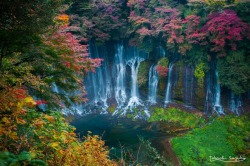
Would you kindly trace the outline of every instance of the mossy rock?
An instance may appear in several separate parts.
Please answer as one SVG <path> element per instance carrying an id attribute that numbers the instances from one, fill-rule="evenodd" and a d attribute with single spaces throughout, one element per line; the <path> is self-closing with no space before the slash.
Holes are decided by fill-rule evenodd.
<path id="1" fill-rule="evenodd" d="M 155 122 L 164 121 L 166 122 L 175 124 L 177 126 L 181 126 L 184 128 L 195 128 L 199 126 L 205 122 L 205 119 L 202 117 L 198 115 L 189 113 L 179 109 L 180 108 L 176 108 L 173 107 L 165 109 L 163 108 L 156 108 L 152 114 L 148 121 L 151 122 Z"/>
<path id="2" fill-rule="evenodd" d="M 174 87 L 173 92 L 174 90 L 174 98 L 178 99 L 179 100 L 183 101 L 184 97 L 183 82 L 183 70 L 185 66 L 184 65 L 183 61 L 180 61 L 175 64 L 175 69 L 177 73 L 178 71 L 178 78 L 177 82 Z"/>
<path id="3" fill-rule="evenodd" d="M 162 57 L 157 63 L 157 65 L 161 66 L 168 67 L 169 61 L 167 57 Z"/>
<path id="4" fill-rule="evenodd" d="M 137 79 L 139 87 L 142 88 L 147 88 L 148 83 L 149 71 L 150 67 L 150 63 L 147 61 L 143 61 L 142 63 L 141 61 L 138 71 L 138 75 Z"/>
<path id="5" fill-rule="evenodd" d="M 163 79 L 159 79 L 158 88 L 158 95 L 164 97 L 165 97 L 166 89 L 167 79 L 165 78 L 161 78 Z"/>
<path id="6" fill-rule="evenodd" d="M 159 76 L 159 81 L 158 88 L 159 88 L 158 92 L 160 96 L 165 96 L 165 93 L 167 81 L 167 77 Z M 161 66 L 168 67 L 169 62 L 168 58 L 164 57 L 160 59 L 157 63 L 157 65 Z"/>
<path id="7" fill-rule="evenodd" d="M 113 114 L 115 112 L 116 108 L 116 106 L 114 105 L 110 105 L 112 106 L 108 107 L 108 109 L 107 109 L 110 114 Z"/>
<path id="8" fill-rule="evenodd" d="M 205 92 L 204 87 L 198 86 L 195 93 L 195 104 L 194 102 L 195 107 L 196 107 L 201 110 L 203 110 L 204 106 L 205 98 Z"/>

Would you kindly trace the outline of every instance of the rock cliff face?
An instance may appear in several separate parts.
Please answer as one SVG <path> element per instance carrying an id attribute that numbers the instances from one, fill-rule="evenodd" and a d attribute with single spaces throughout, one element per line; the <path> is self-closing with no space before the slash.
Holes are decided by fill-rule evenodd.
<path id="1" fill-rule="evenodd" d="M 85 106 L 86 110 L 101 110 L 104 112 L 109 109 L 109 107 L 115 108 L 114 114 L 122 115 L 131 114 L 139 114 L 139 116 L 149 116 L 149 108 L 152 106 L 168 106 L 174 104 L 189 109 L 198 109 L 203 112 L 222 114 L 231 111 L 237 114 L 241 112 L 246 105 L 243 101 L 248 99 L 246 97 L 232 96 L 227 89 L 221 89 L 219 82 L 218 72 L 214 66 L 205 75 L 203 84 L 199 84 L 194 74 L 195 67 L 187 64 L 183 60 L 174 59 L 166 54 L 156 50 L 154 53 L 149 53 L 139 50 L 135 47 L 131 47 L 125 42 L 115 42 L 100 46 L 96 46 L 94 42 L 91 42 L 89 48 L 91 57 L 98 57 L 104 59 L 102 66 L 94 73 L 89 74 L 85 81 L 88 93 L 89 102 Z M 156 67 L 158 65 L 162 58 L 168 59 L 168 76 L 164 77 L 157 74 Z"/>

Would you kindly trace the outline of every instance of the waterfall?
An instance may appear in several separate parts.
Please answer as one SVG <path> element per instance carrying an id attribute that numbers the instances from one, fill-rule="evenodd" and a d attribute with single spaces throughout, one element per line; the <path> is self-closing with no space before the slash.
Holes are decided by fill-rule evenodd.
<path id="1" fill-rule="evenodd" d="M 75 104 L 71 102 L 70 101 L 71 107 L 69 108 L 64 107 L 65 103 L 61 103 L 62 107 L 62 110 L 61 110 L 63 114 L 67 115 L 70 114 L 75 113 L 79 115 L 81 115 L 84 109 L 82 105 L 83 104 Z M 52 83 L 52 92 L 59 93 L 65 94 L 64 95 L 68 100 L 69 102 L 69 96 L 71 95 L 64 92 L 58 88 L 58 86 L 54 83 Z M 40 108 L 44 111 L 47 110 L 47 106 L 43 104 L 42 104 L 38 107 Z M 75 93 L 77 93 L 76 91 Z"/>
<path id="2" fill-rule="evenodd" d="M 166 55 L 165 49 L 161 46 L 159 46 L 158 48 L 157 46 L 157 51 L 158 53 L 156 54 L 161 55 L 158 57 L 165 57 Z"/>
<path id="3" fill-rule="evenodd" d="M 150 104 L 154 104 L 156 103 L 157 93 L 157 89 L 159 78 L 158 79 L 158 74 L 156 70 L 156 65 L 152 65 L 150 68 L 149 74 L 149 78 L 148 87 L 149 87 L 148 91 L 149 89 L 148 94 L 148 100 Z"/>
<path id="4" fill-rule="evenodd" d="M 137 106 L 141 106 L 143 105 L 140 100 L 138 90 L 137 75 L 138 77 L 138 70 L 140 63 L 145 59 L 138 57 L 134 57 L 134 58 L 127 61 L 127 63 L 131 70 L 131 94 L 128 104 L 126 108 L 135 108 Z"/>
<path id="5" fill-rule="evenodd" d="M 120 43 L 108 46 L 100 46 L 96 47 L 94 43 L 90 43 L 90 58 L 102 58 L 103 60 L 102 66 L 96 69 L 96 72 L 87 74 L 89 75 L 84 80 L 88 96 L 89 102 L 83 106 L 90 112 L 96 111 L 97 112 L 109 110 L 109 111 L 114 110 L 113 115 L 142 114 L 138 116 L 146 117 L 145 115 L 149 116 L 148 106 L 159 102 L 160 104 L 165 103 L 165 106 L 172 101 L 174 83 L 177 78 L 174 68 L 177 59 L 171 59 L 172 62 L 169 65 L 168 78 L 166 78 L 165 99 L 163 100 L 157 99 L 158 87 L 159 80 L 158 75 L 155 69 L 156 67 L 155 63 L 163 56 L 167 55 L 161 47 L 155 48 L 154 53 L 157 54 L 153 57 L 148 57 L 148 54 L 143 51 L 139 51 L 136 47 L 130 47 L 123 43 Z M 206 77 L 206 95 L 205 110 L 212 110 L 220 114 L 224 113 L 221 103 L 221 93 L 218 73 L 215 69 L 215 65 L 212 64 L 211 71 Z M 184 102 L 190 107 L 195 98 L 194 75 L 194 69 L 186 67 L 183 69 L 182 86 L 184 94 Z M 142 93 L 138 90 L 144 90 L 145 84 L 139 89 L 138 80 L 139 78 L 141 82 L 141 77 L 138 78 L 138 70 L 142 61 L 147 65 L 154 63 L 150 66 L 148 78 L 148 94 Z M 231 110 L 238 111 L 236 108 L 238 104 L 240 108 L 241 102 L 238 102 L 235 98 L 231 100 Z M 147 81 L 147 78 L 142 78 Z M 55 88 L 54 91 L 58 91 Z"/>
<path id="6" fill-rule="evenodd" d="M 219 114 L 224 114 L 224 111 L 222 106 L 221 105 L 221 92 L 220 88 L 219 79 L 218 71 L 216 69 L 215 74 L 215 88 L 214 97 L 214 101 L 213 110 Z"/>
<path id="7" fill-rule="evenodd" d="M 124 46 L 122 45 L 118 45 L 117 48 L 117 50 L 115 54 L 115 66 L 116 71 L 114 77 L 116 79 L 115 88 L 115 98 L 119 109 L 120 108 L 125 104 L 127 98 L 126 91 L 126 87 L 125 83 L 126 79 L 125 77 L 126 69 L 126 64 L 124 59 L 125 57 L 125 53 Z"/>
<path id="8" fill-rule="evenodd" d="M 104 110 L 108 108 L 108 106 L 107 101 L 109 96 L 111 96 L 112 87 L 111 84 L 111 80 L 110 76 L 109 71 L 107 60 L 107 55 L 106 50 L 102 50 L 103 57 L 106 59 L 102 64 L 102 66 L 97 69 L 96 74 L 97 72 L 98 89 L 98 96 L 100 102 L 101 100 L 103 107 Z M 98 56 L 100 55 L 98 54 L 97 54 Z M 96 49 L 97 51 L 97 48 Z"/>
<path id="9" fill-rule="evenodd" d="M 59 93 L 59 90 L 57 85 L 53 82 L 52 85 L 52 92 Z"/>
<path id="10" fill-rule="evenodd" d="M 193 99 L 194 83 L 194 72 L 193 68 L 191 68 L 187 66 L 183 69 L 185 70 L 184 81 L 183 79 L 184 83 L 183 81 L 184 85 L 183 83 L 184 89 L 183 87 L 184 91 L 184 101 L 186 105 L 190 106 L 192 103 Z"/>
<path id="11" fill-rule="evenodd" d="M 88 75 L 87 82 L 89 82 L 89 86 L 86 88 L 89 88 L 88 94 L 92 94 L 90 103 L 91 102 L 96 106 L 101 106 L 101 109 L 105 112 L 108 107 L 108 105 L 107 100 L 110 95 L 111 97 L 111 90 L 112 92 L 111 83 L 111 79 L 109 74 L 109 70 L 107 62 L 107 54 L 105 49 L 101 48 L 100 49 L 102 55 L 99 54 L 99 51 L 95 44 L 91 43 L 89 48 L 90 52 L 90 57 L 93 58 L 102 58 L 105 60 L 104 61 L 101 66 L 97 68 L 95 72 L 89 72 Z M 90 90 L 91 88 L 91 92 Z"/>
<path id="12" fill-rule="evenodd" d="M 97 104 L 98 100 L 97 88 L 97 84 L 96 77 L 95 78 L 94 74 L 91 73 L 90 76 L 92 81 L 92 85 L 93 89 L 92 87 L 93 97 L 93 101 L 95 105 Z"/>
<path id="13" fill-rule="evenodd" d="M 104 107 L 108 107 L 107 104 L 107 98 L 106 87 L 105 87 L 106 85 L 104 81 L 103 74 L 104 71 L 105 73 L 105 67 L 101 66 L 103 67 L 98 68 L 96 71 L 97 77 L 94 77 L 98 80 L 96 80 L 98 84 L 97 90 L 98 96 L 98 101 L 102 102 L 104 106 Z"/>
<path id="14" fill-rule="evenodd" d="M 233 92 L 231 92 L 230 107 L 230 111 L 236 114 L 237 115 L 241 114 L 240 113 L 240 110 L 242 106 L 242 104 L 241 97 L 239 96 L 235 96 Z"/>
<path id="15" fill-rule="evenodd" d="M 134 112 L 134 108 L 139 107 L 143 108 L 144 112 L 146 116 L 150 116 L 141 99 L 140 98 L 139 94 L 137 78 L 138 76 L 138 70 L 141 62 L 145 60 L 147 54 L 146 53 L 142 51 L 138 51 L 138 49 L 134 47 L 130 47 L 126 48 L 126 51 L 123 46 L 124 45 L 119 45 L 117 49 L 117 53 L 115 55 L 116 72 L 113 73 L 115 73 L 114 78 L 116 78 L 115 97 L 118 105 L 115 112 L 112 114 L 116 115 L 114 114 L 126 115 L 128 110 L 133 113 Z M 126 88 L 126 82 L 128 78 L 126 78 L 126 67 L 130 68 L 130 97 L 128 100 L 126 89 L 129 89 L 129 88 Z M 138 114 L 135 118 L 139 117 L 139 115 Z"/>
<path id="16" fill-rule="evenodd" d="M 172 80 L 172 73 L 174 64 L 172 63 L 170 63 L 169 67 L 168 76 L 168 80 L 166 90 L 165 101 L 165 105 L 166 105 L 171 102 L 171 94 Z"/>
<path id="17" fill-rule="evenodd" d="M 112 95 L 112 89 L 113 91 L 112 86 L 111 74 L 109 73 L 110 71 L 109 67 L 108 69 L 108 65 L 107 61 L 104 62 L 105 66 L 105 72 L 104 70 L 105 79 L 106 93 L 106 95 L 107 99 L 111 97 Z"/>

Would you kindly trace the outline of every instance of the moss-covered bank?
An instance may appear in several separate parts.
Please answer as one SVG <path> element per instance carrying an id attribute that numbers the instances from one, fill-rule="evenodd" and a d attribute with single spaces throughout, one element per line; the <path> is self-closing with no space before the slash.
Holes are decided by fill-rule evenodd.
<path id="1" fill-rule="evenodd" d="M 179 159 L 182 165 L 190 165 L 194 166 L 207 165 L 228 165 L 237 163 L 240 165 L 250 165 L 250 153 L 249 149 L 250 143 L 250 126 L 249 117 L 245 116 L 235 117 L 237 116 L 228 116 L 224 117 L 220 117 L 213 120 L 201 128 L 197 128 L 191 131 L 186 135 L 174 138 L 171 141 L 172 146 L 175 153 Z M 216 161 L 214 157 L 218 157 L 221 159 Z"/>

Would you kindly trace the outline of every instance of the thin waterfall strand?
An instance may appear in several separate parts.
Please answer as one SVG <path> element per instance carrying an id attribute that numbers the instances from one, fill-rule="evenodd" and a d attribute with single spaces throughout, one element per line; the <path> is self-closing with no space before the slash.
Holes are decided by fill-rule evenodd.
<path id="1" fill-rule="evenodd" d="M 165 101 L 165 105 L 166 105 L 171 102 L 171 95 L 172 81 L 172 73 L 174 64 L 172 63 L 170 63 L 169 66 L 168 76 L 168 80 L 166 90 Z"/>
<path id="2" fill-rule="evenodd" d="M 156 102 L 157 95 L 158 81 L 159 81 L 158 74 L 156 69 L 156 65 L 152 65 L 150 68 L 149 75 L 149 80 L 148 85 L 149 89 L 148 96 L 148 100 L 150 104 L 155 104 Z"/>
<path id="3" fill-rule="evenodd" d="M 224 114 L 224 111 L 222 106 L 221 105 L 221 100 L 220 102 L 221 98 L 221 94 L 219 80 L 219 75 L 217 69 L 215 72 L 216 79 L 215 84 L 215 92 L 213 93 L 215 93 L 214 97 L 215 95 L 213 110 L 219 114 Z"/>

